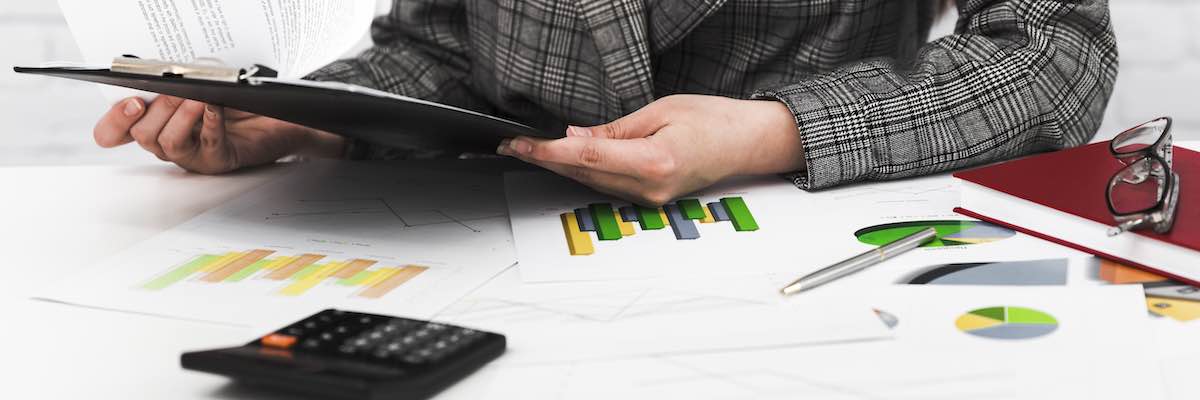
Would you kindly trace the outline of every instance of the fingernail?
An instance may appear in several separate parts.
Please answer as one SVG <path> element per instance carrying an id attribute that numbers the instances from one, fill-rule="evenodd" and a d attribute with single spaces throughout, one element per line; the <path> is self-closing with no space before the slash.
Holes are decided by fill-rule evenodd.
<path id="1" fill-rule="evenodd" d="M 592 136 L 591 129 L 586 127 L 572 126 L 568 126 L 567 133 L 568 136 L 575 136 L 590 137 Z"/>
<path id="2" fill-rule="evenodd" d="M 141 113 L 143 107 L 140 102 L 136 99 L 128 99 L 123 108 L 123 114 L 128 117 L 132 117 L 136 116 Z"/>
<path id="3" fill-rule="evenodd" d="M 509 150 L 510 146 L 511 139 L 505 138 L 500 143 L 497 147 L 496 152 L 498 154 L 505 155 L 509 154 L 506 152 Z"/>
<path id="4" fill-rule="evenodd" d="M 211 119 L 215 119 L 217 116 L 216 110 L 210 105 L 205 104 L 205 115 L 206 117 Z"/>
<path id="5" fill-rule="evenodd" d="M 511 149 L 519 154 L 523 155 L 528 153 L 531 149 L 531 145 L 523 140 L 512 140 L 509 145 Z"/>

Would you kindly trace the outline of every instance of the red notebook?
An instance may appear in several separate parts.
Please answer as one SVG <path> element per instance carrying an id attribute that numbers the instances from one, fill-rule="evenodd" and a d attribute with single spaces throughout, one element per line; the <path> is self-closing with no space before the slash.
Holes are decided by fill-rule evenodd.
<path id="1" fill-rule="evenodd" d="M 1116 224 L 1106 206 L 1105 191 L 1108 180 L 1123 165 L 1109 154 L 1108 141 L 1075 148 L 1033 156 L 956 173 L 955 177 L 963 181 L 961 207 L 954 209 L 958 213 L 1000 225 L 1108 259 L 1173 277 L 1194 285 L 1200 284 L 1200 153 L 1177 147 L 1173 151 L 1173 167 L 1179 176 L 1179 203 L 1173 228 L 1167 235 L 1139 230 L 1108 238 L 1105 231 Z"/>

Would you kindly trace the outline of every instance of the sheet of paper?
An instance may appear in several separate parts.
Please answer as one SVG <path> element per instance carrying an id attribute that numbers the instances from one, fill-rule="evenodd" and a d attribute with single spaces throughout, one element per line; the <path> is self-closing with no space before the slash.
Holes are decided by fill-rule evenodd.
<path id="1" fill-rule="evenodd" d="M 521 365 L 500 364 L 483 369 L 477 383 L 488 387 L 472 394 L 486 393 L 491 398 L 556 399 L 642 398 L 730 399 L 735 398 L 911 399 L 949 398 L 1044 399 L 1080 398 L 1095 399 L 1162 399 L 1161 373 L 1146 348 L 1150 339 L 1136 289 L 1074 287 L 1006 288 L 907 286 L 893 286 L 859 297 L 868 298 L 898 317 L 895 340 L 820 346 L 648 356 L 611 360 Z M 960 322 L 965 316 L 983 314 L 998 321 L 990 332 L 977 320 Z M 802 303 L 824 304 L 839 298 L 832 296 L 807 297 Z M 992 315 L 988 310 L 998 307 L 1006 312 Z"/>
<path id="2" fill-rule="evenodd" d="M 1192 377 L 1200 370 L 1200 345 L 1196 345 L 1196 338 L 1200 337 L 1200 318 L 1196 318 L 1196 310 L 1200 310 L 1200 302 L 1175 299 L 1165 299 L 1148 296 L 1141 302 L 1147 311 L 1146 319 L 1154 338 L 1144 350 L 1155 355 L 1164 375 L 1163 379 L 1171 400 L 1191 399 L 1200 387 Z M 1087 256 L 1075 266 L 1073 284 L 1086 286 L 1109 285 L 1115 284 L 1102 277 L 1101 269 L 1104 262 L 1098 258 Z M 1119 282 L 1127 280 L 1137 281 L 1140 279 L 1127 279 L 1113 275 L 1109 279 Z M 1118 285 L 1141 288 L 1139 283 L 1118 284 Z M 1136 276 L 1143 277 L 1143 273 Z"/>
<path id="3" fill-rule="evenodd" d="M 959 263 L 1056 259 L 1079 254 L 1072 250 L 993 225 L 968 220 L 951 210 L 959 203 L 956 182 L 947 175 L 895 182 L 876 183 L 808 193 L 776 177 L 741 178 L 729 180 L 659 208 L 643 208 L 600 194 L 567 179 L 543 173 L 521 172 L 506 175 L 506 191 L 523 280 L 534 282 L 647 278 L 667 276 L 721 276 L 777 272 L 797 277 L 886 243 L 905 233 L 934 225 L 939 231 L 939 241 L 888 262 L 899 262 L 926 267 Z"/>
<path id="4" fill-rule="evenodd" d="M 422 318 L 441 310 L 515 262 L 499 175 L 435 163 L 366 164 L 341 162 L 315 162 L 296 167 L 292 172 L 129 249 L 77 275 L 70 276 L 47 288 L 39 297 L 74 304 L 189 319 L 273 328 L 324 308 L 337 307 Z"/>
<path id="5" fill-rule="evenodd" d="M 376 9 L 376 0 L 272 0 L 250 1 L 214 0 L 109 0 L 105 1 L 59 0 L 59 5 L 86 62 L 93 65 L 110 65 L 113 58 L 125 54 L 176 62 L 191 62 L 201 58 L 215 58 L 231 66 L 242 67 L 260 64 L 276 69 L 284 79 L 301 77 L 335 60 L 353 47 L 367 30 Z M 129 92 L 114 88 L 105 92 L 112 101 Z"/>
<path id="6" fill-rule="evenodd" d="M 524 284 L 514 268 L 436 316 L 439 320 L 505 333 L 508 338 L 508 350 L 500 362 L 515 363 L 601 359 L 649 354 L 670 354 L 704 351 L 824 344 L 888 339 L 891 335 L 866 302 L 843 301 L 836 303 L 798 305 L 787 301 L 777 294 L 772 280 L 761 276 L 740 277 L 733 279 L 692 279 L 641 281 Z"/>

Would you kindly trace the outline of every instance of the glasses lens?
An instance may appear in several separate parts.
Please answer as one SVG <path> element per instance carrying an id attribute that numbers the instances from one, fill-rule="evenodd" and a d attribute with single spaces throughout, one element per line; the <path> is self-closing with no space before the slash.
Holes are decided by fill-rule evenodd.
<path id="1" fill-rule="evenodd" d="M 1115 137 L 1111 143 L 1111 151 L 1118 156 L 1128 155 L 1141 152 L 1155 144 L 1166 130 L 1169 125 L 1169 120 L 1166 118 L 1159 118 L 1123 132 Z"/>
<path id="2" fill-rule="evenodd" d="M 1164 196 L 1166 166 L 1156 158 L 1144 158 L 1125 167 L 1116 174 L 1109 183 L 1108 193 L 1108 200 L 1113 210 L 1118 214 L 1129 214 L 1147 211 L 1157 206 Z"/>

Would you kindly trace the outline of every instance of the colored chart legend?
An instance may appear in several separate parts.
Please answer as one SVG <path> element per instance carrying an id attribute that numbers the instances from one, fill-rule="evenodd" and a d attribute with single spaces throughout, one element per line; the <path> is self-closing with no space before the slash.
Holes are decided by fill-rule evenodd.
<path id="1" fill-rule="evenodd" d="M 868 227 L 858 230 L 854 234 L 860 242 L 877 246 L 885 245 L 906 236 L 931 227 L 937 231 L 937 238 L 921 247 L 938 247 L 979 244 L 993 242 L 1009 238 L 1015 235 L 1015 231 L 981 221 L 942 220 L 940 221 L 917 221 L 885 224 Z"/>
<path id="2" fill-rule="evenodd" d="M 199 255 L 185 263 L 176 266 L 142 285 L 143 289 L 155 291 L 164 290 L 184 282 L 212 285 L 229 285 L 250 280 L 276 282 L 281 286 L 276 293 L 283 296 L 300 296 L 320 285 L 332 286 L 353 289 L 356 297 L 371 299 L 381 298 L 426 271 L 428 267 L 413 265 L 378 267 L 378 261 L 367 259 L 328 260 L 323 254 L 276 255 L 274 250 L 255 249 L 246 251 Z"/>
<path id="3" fill-rule="evenodd" d="M 600 241 L 613 241 L 635 235 L 637 227 L 644 231 L 670 228 L 677 240 L 692 240 L 701 238 L 698 224 L 710 224 L 729 221 L 736 232 L 758 231 L 758 224 L 742 197 L 727 197 L 704 205 L 699 199 L 683 199 L 659 208 L 652 208 L 635 205 L 630 205 L 614 209 L 611 203 L 593 203 L 584 208 L 578 208 L 573 211 L 560 214 L 568 249 L 571 255 L 578 256 L 594 254 L 595 248 L 591 233 Z"/>
<path id="4" fill-rule="evenodd" d="M 1052 316 L 1044 312 L 1030 308 L 1010 306 L 998 306 L 976 309 L 962 315 L 956 320 L 955 325 L 961 331 L 976 336 L 994 339 L 1011 340 L 1030 339 L 1050 334 L 1058 328 L 1058 321 Z"/>

